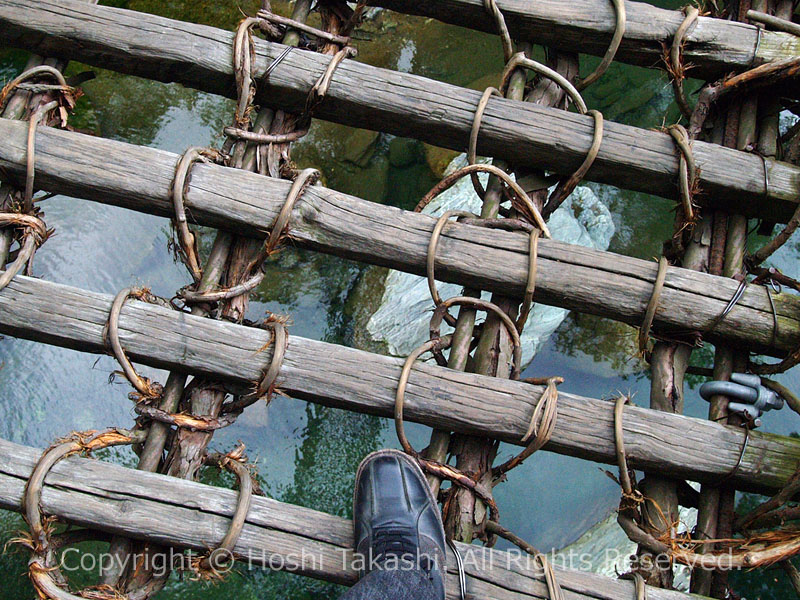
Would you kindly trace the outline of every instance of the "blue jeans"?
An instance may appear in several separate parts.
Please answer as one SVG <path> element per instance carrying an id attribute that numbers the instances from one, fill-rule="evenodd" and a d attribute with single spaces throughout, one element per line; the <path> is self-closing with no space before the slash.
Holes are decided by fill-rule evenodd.
<path id="1" fill-rule="evenodd" d="M 360 580 L 345 593 L 338 600 L 436 600 L 434 586 L 426 576 L 419 570 L 404 570 L 400 569 L 386 570 L 377 569 L 372 571 Z"/>

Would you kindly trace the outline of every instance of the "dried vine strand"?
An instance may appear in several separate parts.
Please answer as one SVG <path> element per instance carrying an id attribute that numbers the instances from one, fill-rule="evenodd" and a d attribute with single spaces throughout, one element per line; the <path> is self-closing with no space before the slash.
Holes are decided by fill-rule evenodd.
<path id="1" fill-rule="evenodd" d="M 469 211 L 452 210 L 445 212 L 438 218 L 431 235 L 428 245 L 426 257 L 426 272 L 429 291 L 434 304 L 437 308 L 443 302 L 436 286 L 435 275 L 435 261 L 438 244 L 441 233 L 448 220 L 454 217 L 463 218 L 478 217 Z M 449 325 L 455 327 L 456 319 L 449 313 L 445 313 L 444 318 Z"/>
<path id="2" fill-rule="evenodd" d="M 529 543 L 501 525 L 498 522 L 489 520 L 486 525 L 486 529 L 490 532 L 504 538 L 532 556 L 541 566 L 548 592 L 548 598 L 551 600 L 566 600 L 562 589 L 558 583 L 554 570 L 546 555 L 538 550 Z"/>
<path id="3" fill-rule="evenodd" d="M 747 18 L 751 21 L 763 24 L 775 30 L 791 34 L 796 36 L 800 36 L 800 25 L 789 20 L 784 19 L 762 12 L 750 9 L 746 14 Z"/>
<path id="4" fill-rule="evenodd" d="M 271 396 L 276 384 L 277 378 L 282 368 L 286 350 L 288 346 L 288 332 L 285 326 L 277 318 L 266 322 L 262 326 L 272 332 L 272 338 L 264 348 L 271 346 L 274 351 L 270 362 L 259 381 L 255 386 L 253 392 L 242 396 L 224 405 L 221 411 L 227 414 L 238 414 L 261 398 L 266 398 L 269 403 Z"/>
<path id="5" fill-rule="evenodd" d="M 614 59 L 625 34 L 627 20 L 624 0 L 611 0 L 615 13 L 615 29 L 610 44 L 600 62 L 592 73 L 586 77 L 578 81 L 576 88 L 581 91 L 602 77 L 611 65 Z"/>
<path id="6" fill-rule="evenodd" d="M 631 403 L 630 396 L 620 395 L 614 400 L 614 438 L 617 464 L 619 471 L 619 482 L 622 489 L 623 497 L 637 503 L 641 497 L 640 492 L 634 487 L 630 469 L 627 462 L 627 455 L 624 443 L 623 412 L 625 404 Z"/>
<path id="7" fill-rule="evenodd" d="M 668 128 L 668 132 L 672 138 L 679 152 L 679 182 L 682 205 L 684 213 L 684 218 L 687 223 L 693 223 L 695 219 L 693 197 L 698 175 L 691 146 L 691 141 L 685 128 L 679 124 L 673 124 Z"/>
<path id="8" fill-rule="evenodd" d="M 785 244 L 795 232 L 800 224 L 800 203 L 790 219 L 781 231 L 748 258 L 748 264 L 753 267 L 761 264 Z"/>
<path id="9" fill-rule="evenodd" d="M 253 494 L 257 489 L 247 465 L 247 459 L 244 453 L 244 444 L 240 444 L 237 448 L 226 454 L 213 453 L 207 456 L 204 461 L 206 465 L 212 465 L 222 469 L 231 471 L 236 477 L 239 488 L 236 507 L 225 535 L 218 545 L 211 551 L 204 556 L 196 558 L 192 563 L 192 567 L 201 579 L 208 579 L 221 578 L 227 570 L 235 556 L 234 552 L 236 544 L 243 530 L 252 501 Z"/>
<path id="10" fill-rule="evenodd" d="M 247 269 L 252 273 L 269 256 L 274 252 L 283 236 L 289 222 L 295 204 L 308 188 L 318 181 L 321 175 L 317 169 L 307 168 L 299 173 L 292 184 L 282 207 L 271 227 L 269 236 L 259 252 L 250 262 Z"/>
<path id="11" fill-rule="evenodd" d="M 258 18 L 273 23 L 310 34 L 315 37 L 343 46 L 347 46 L 350 42 L 350 37 L 334 34 L 311 26 L 296 20 L 278 15 L 268 10 L 262 9 L 257 12 Z"/>
<path id="12" fill-rule="evenodd" d="M 307 97 L 304 111 L 302 116 L 298 120 L 298 126 L 305 127 L 310 120 L 314 110 L 324 99 L 330 86 L 334 73 L 338 67 L 345 58 L 357 56 L 357 50 L 351 46 L 345 46 L 338 51 L 331 59 L 322 75 L 312 87 Z"/>
<path id="13" fill-rule="evenodd" d="M 547 203 L 542 212 L 542 216 L 546 219 L 569 197 L 592 166 L 598 155 L 602 143 L 604 131 L 604 118 L 601 112 L 596 110 L 591 110 L 586 113 L 592 116 L 594 123 L 593 135 L 590 147 L 581 165 L 570 175 L 566 178 L 561 180 L 548 198 Z"/>
<path id="14" fill-rule="evenodd" d="M 589 111 L 579 91 L 562 75 L 556 71 L 538 62 L 527 57 L 524 52 L 518 52 L 508 61 L 503 72 L 501 80 L 500 90 L 505 91 L 512 75 L 516 69 L 521 68 L 533 71 L 553 81 L 563 89 L 581 114 L 585 114 Z"/>
<path id="15" fill-rule="evenodd" d="M 488 87 L 483 92 L 475 111 L 468 144 L 467 158 L 468 164 L 472 165 L 477 164 L 477 146 L 479 134 L 483 116 L 489 100 L 492 95 L 502 97 L 500 91 L 493 87 Z M 486 190 L 481 183 L 476 172 L 470 174 L 473 187 L 478 196 L 483 200 Z"/>
<path id="16" fill-rule="evenodd" d="M 123 288 L 113 300 L 106 325 L 104 329 L 103 336 L 121 367 L 126 378 L 141 396 L 142 400 L 149 400 L 161 397 L 163 390 L 161 385 L 139 375 L 126 355 L 119 338 L 119 320 L 122 308 L 129 298 L 134 298 L 143 301 L 149 301 L 152 297 L 148 290 L 140 288 Z"/>
<path id="17" fill-rule="evenodd" d="M 665 256 L 659 258 L 658 267 L 651 295 L 646 307 L 642 323 L 639 329 L 638 338 L 638 348 L 641 353 L 646 351 L 652 325 L 660 302 L 669 263 Z"/>
<path id="18" fill-rule="evenodd" d="M 450 335 L 432 339 L 424 343 L 410 353 L 403 366 L 399 377 L 395 400 L 394 413 L 395 428 L 398 439 L 405 452 L 417 460 L 425 471 L 441 479 L 446 479 L 461 487 L 471 490 L 482 500 L 486 503 L 494 520 L 499 520 L 499 511 L 490 491 L 485 485 L 475 480 L 452 466 L 427 459 L 415 450 L 407 438 L 404 427 L 405 392 L 413 365 L 418 358 L 427 352 L 440 351 L 449 347 L 452 340 Z"/>
<path id="19" fill-rule="evenodd" d="M 280 134 L 267 134 L 239 128 L 228 126 L 223 129 L 223 133 L 230 138 L 251 142 L 261 145 L 266 144 L 282 144 L 294 142 L 307 135 L 310 127 L 304 127 L 288 133 Z"/>
<path id="20" fill-rule="evenodd" d="M 124 600 L 125 596 L 109 586 L 98 586 L 84 592 L 92 594 L 87 597 L 83 591 L 78 596 L 68 590 L 67 581 L 60 569 L 60 564 L 55 554 L 56 548 L 52 543 L 52 533 L 48 520 L 42 515 L 41 498 L 45 479 L 52 468 L 61 460 L 69 456 L 80 453 L 89 453 L 96 450 L 113 446 L 134 444 L 143 442 L 146 436 L 146 431 L 131 431 L 119 429 L 110 429 L 100 433 L 92 431 L 73 434 L 66 439 L 58 442 L 45 451 L 39 459 L 26 483 L 22 504 L 23 513 L 30 530 L 30 536 L 18 540 L 31 551 L 32 556 L 29 562 L 29 573 L 32 584 L 41 597 L 57 600 L 84 600 L 89 597 L 99 600 Z"/>
<path id="21" fill-rule="evenodd" d="M 42 220 L 35 216 L 16 213 L 0 213 L 0 230 L 4 227 L 23 227 L 26 231 L 22 240 L 20 249 L 13 263 L 0 273 L 0 292 L 12 281 L 15 276 L 21 272 L 33 257 L 36 249 L 45 241 L 50 234 Z"/>
<path id="22" fill-rule="evenodd" d="M 541 231 L 535 228 L 529 232 L 528 263 L 528 270 L 525 290 L 523 296 L 523 300 L 515 323 L 517 330 L 521 333 L 531 312 L 533 305 L 533 301 L 538 270 L 538 248 Z"/>
<path id="23" fill-rule="evenodd" d="M 684 40 L 686 34 L 689 29 L 696 21 L 699 15 L 699 10 L 694 6 L 687 6 L 684 10 L 685 17 L 675 33 L 669 52 L 668 70 L 671 77 L 676 102 L 682 114 L 688 119 L 690 119 L 693 111 L 689 104 L 684 91 L 683 84 L 686 68 L 683 64 L 682 59 Z"/>
<path id="24" fill-rule="evenodd" d="M 37 127 L 46 116 L 51 111 L 59 106 L 59 100 L 53 100 L 39 108 L 32 114 L 28 122 L 28 130 L 26 146 L 26 179 L 24 196 L 22 209 L 24 213 L 29 214 L 33 211 L 33 201 L 35 170 L 35 136 Z"/>
<path id="25" fill-rule="evenodd" d="M 524 216 L 541 229 L 543 235 L 547 238 L 551 237 L 549 230 L 538 209 L 524 190 L 509 174 L 494 165 L 475 164 L 466 166 L 450 174 L 435 185 L 420 201 L 415 208 L 413 212 L 419 212 L 439 195 L 454 185 L 462 178 L 474 172 L 487 172 L 497 177 L 514 192 L 512 203 Z"/>
<path id="26" fill-rule="evenodd" d="M 496 0 L 483 0 L 484 9 L 490 14 L 494 20 L 500 36 L 503 49 L 504 59 L 507 63 L 514 54 L 514 45 L 504 17 L 502 13 L 497 5 Z"/>
<path id="27" fill-rule="evenodd" d="M 181 258 L 196 283 L 202 279 L 202 271 L 195 235 L 189 230 L 185 206 L 185 196 L 188 190 L 189 171 L 196 162 L 203 162 L 216 161 L 220 159 L 220 155 L 216 150 L 200 147 L 189 147 L 180 158 L 176 166 L 171 192 L 174 214 L 173 223 L 177 232 Z"/>
<path id="28" fill-rule="evenodd" d="M 536 402 L 528 428 L 521 440 L 524 444 L 533 438 L 524 450 L 501 465 L 492 468 L 492 476 L 495 482 L 499 482 L 506 473 L 520 464 L 534 453 L 546 445 L 552 436 L 557 421 L 558 411 L 558 394 L 557 385 L 564 382 L 562 377 L 552 377 L 547 379 L 545 389 Z"/>

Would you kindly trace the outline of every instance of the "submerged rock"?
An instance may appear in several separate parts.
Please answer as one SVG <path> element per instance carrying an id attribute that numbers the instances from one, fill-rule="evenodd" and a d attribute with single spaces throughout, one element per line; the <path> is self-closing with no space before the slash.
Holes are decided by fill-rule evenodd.
<path id="1" fill-rule="evenodd" d="M 367 324 L 367 330 L 372 339 L 386 344 L 391 355 L 405 356 L 428 338 L 428 327 L 433 305 L 429 292 L 426 278 L 391 270 L 387 276 L 382 302 Z M 607 208 L 588 187 L 579 186 L 575 191 L 550 218 L 549 226 L 554 239 L 591 248 L 606 250 L 614 233 L 613 220 Z M 535 304 L 522 335 L 523 366 L 528 364 L 542 345 L 566 317 L 568 310 L 539 304 Z M 469 178 L 464 178 L 429 204 L 422 212 L 437 216 L 448 210 L 465 210 L 479 214 L 481 201 L 474 191 Z M 440 294 L 444 299 L 462 294 L 462 286 L 440 282 L 438 286 Z M 462 153 L 450 163 L 447 173 L 466 165 L 466 157 Z M 488 175 L 480 174 L 485 186 Z M 444 325 L 443 334 L 452 330 Z M 484 298 L 489 299 L 490 294 L 484 293 Z"/>
<path id="2" fill-rule="evenodd" d="M 617 522 L 617 511 L 612 511 L 608 516 L 589 529 L 576 541 L 560 550 L 556 551 L 556 564 L 570 568 L 583 570 L 614 578 L 631 570 L 631 557 L 636 555 L 637 544 L 629 540 L 627 536 Z M 696 523 L 697 509 L 680 507 L 680 520 L 679 533 L 692 530 Z M 690 573 L 688 567 L 676 564 L 675 571 L 674 586 L 677 591 L 688 592 Z"/>

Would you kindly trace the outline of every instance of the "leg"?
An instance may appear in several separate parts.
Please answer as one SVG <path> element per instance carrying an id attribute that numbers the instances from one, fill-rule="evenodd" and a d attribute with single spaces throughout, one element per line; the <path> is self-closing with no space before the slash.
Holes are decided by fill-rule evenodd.
<path id="1" fill-rule="evenodd" d="M 341 596 L 339 600 L 437 600 L 435 589 L 429 578 L 419 570 L 407 570 L 373 570 Z"/>

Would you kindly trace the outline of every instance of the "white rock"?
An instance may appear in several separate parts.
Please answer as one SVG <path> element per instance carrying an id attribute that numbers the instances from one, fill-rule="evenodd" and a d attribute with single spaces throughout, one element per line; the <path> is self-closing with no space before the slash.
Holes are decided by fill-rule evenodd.
<path id="1" fill-rule="evenodd" d="M 610 515 L 585 532 L 579 539 L 562 549 L 554 552 L 554 562 L 559 565 L 575 569 L 586 570 L 597 574 L 615 578 L 629 571 L 632 566 L 631 557 L 635 556 L 638 544 L 632 543 L 617 522 L 617 514 L 614 510 Z M 680 521 L 678 533 L 692 530 L 696 524 L 697 509 L 681 507 L 679 511 Z M 679 591 L 688 592 L 690 575 L 688 567 L 681 565 L 675 565 L 674 588 Z"/>
<path id="2" fill-rule="evenodd" d="M 380 306 L 370 319 L 367 328 L 373 340 L 386 342 L 391 355 L 406 356 L 416 347 L 428 339 L 428 327 L 433 305 L 425 278 L 391 270 L 386 279 L 384 295 Z M 554 239 L 606 251 L 614 232 L 613 220 L 607 208 L 588 187 L 579 186 L 574 192 L 550 218 L 549 227 Z M 529 363 L 537 352 L 568 314 L 566 309 L 535 304 L 522 335 L 523 367 Z M 423 213 L 437 216 L 448 210 L 463 210 L 480 213 L 481 200 L 474 192 L 470 178 L 464 178 L 424 208 Z M 438 288 L 442 299 L 462 294 L 462 286 L 440 282 Z M 454 159 L 448 167 L 447 174 L 467 164 L 463 153 Z M 445 323 L 441 333 L 447 334 L 451 329 Z M 488 175 L 481 173 L 480 177 L 485 186 Z M 483 298 L 489 299 L 490 295 L 484 292 Z"/>

